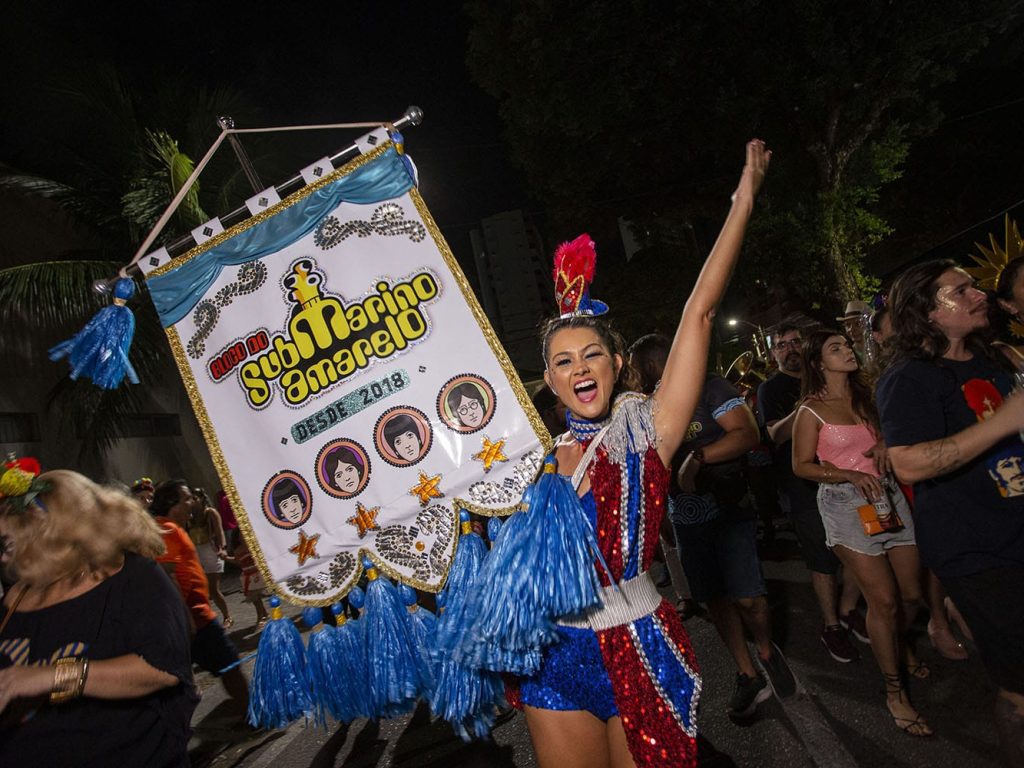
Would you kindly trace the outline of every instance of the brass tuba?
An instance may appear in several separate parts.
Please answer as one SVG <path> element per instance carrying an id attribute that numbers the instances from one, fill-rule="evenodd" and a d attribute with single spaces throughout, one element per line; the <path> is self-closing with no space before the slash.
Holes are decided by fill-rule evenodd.
<path id="1" fill-rule="evenodd" d="M 748 350 L 736 357 L 725 372 L 724 377 L 739 388 L 746 387 L 754 388 L 767 378 L 767 362 L 756 356 L 753 350 Z"/>

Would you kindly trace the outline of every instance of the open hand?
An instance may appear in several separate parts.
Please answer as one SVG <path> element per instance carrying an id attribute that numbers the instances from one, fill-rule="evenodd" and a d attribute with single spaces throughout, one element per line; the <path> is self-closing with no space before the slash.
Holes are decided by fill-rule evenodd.
<path id="1" fill-rule="evenodd" d="M 754 139 L 746 144 L 746 160 L 738 187 L 733 197 L 734 200 L 746 198 L 752 201 L 756 196 L 762 184 L 770 163 L 772 152 L 766 149 L 764 142 L 759 139 Z"/>

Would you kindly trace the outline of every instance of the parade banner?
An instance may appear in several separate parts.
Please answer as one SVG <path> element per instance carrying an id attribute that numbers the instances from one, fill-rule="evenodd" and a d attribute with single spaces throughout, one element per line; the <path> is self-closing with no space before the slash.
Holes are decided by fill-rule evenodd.
<path id="1" fill-rule="evenodd" d="M 359 158 L 334 171 L 326 159 L 302 172 L 312 183 L 283 200 L 260 194 L 247 203 L 254 217 L 225 231 L 216 220 L 192 233 L 200 245 L 172 260 L 161 250 L 142 260 L 148 286 L 228 498 L 265 580 L 287 599 L 301 604 L 326 605 L 348 592 L 361 578 L 364 556 L 389 575 L 421 590 L 436 591 L 442 587 L 457 544 L 459 508 L 490 516 L 511 513 L 540 464 L 548 436 L 510 362 L 415 187 L 415 171 L 409 159 L 380 130 Z"/>

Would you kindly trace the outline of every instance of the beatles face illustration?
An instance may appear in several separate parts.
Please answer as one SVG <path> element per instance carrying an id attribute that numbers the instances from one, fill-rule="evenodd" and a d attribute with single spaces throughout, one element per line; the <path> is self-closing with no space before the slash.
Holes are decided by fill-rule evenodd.
<path id="1" fill-rule="evenodd" d="M 269 494 L 264 493 L 264 512 L 271 523 L 280 528 L 293 528 L 302 524 L 308 519 L 311 509 L 308 487 L 293 473 L 288 472 L 277 476 L 271 481 Z"/>
<path id="2" fill-rule="evenodd" d="M 432 442 L 432 429 L 430 423 L 422 412 L 409 406 L 399 406 L 384 413 L 379 421 L 376 431 L 376 447 L 381 456 L 390 464 L 401 467 L 408 466 L 421 460 L 430 449 Z"/>
<path id="3" fill-rule="evenodd" d="M 463 433 L 475 432 L 489 422 L 494 412 L 494 394 L 488 383 L 480 377 L 470 374 L 464 374 L 450 380 L 442 390 L 438 398 L 438 413 L 442 420 L 455 431 Z"/>
<path id="4" fill-rule="evenodd" d="M 370 472 L 369 460 L 363 448 L 351 439 L 335 439 L 323 446 L 317 460 L 317 477 L 321 486 L 329 495 L 344 499 L 357 495 L 366 487 Z"/>
<path id="5" fill-rule="evenodd" d="M 400 459 L 413 462 L 420 454 L 422 446 L 417 425 L 413 417 L 406 414 L 398 414 L 388 421 L 384 428 L 384 439 Z"/>

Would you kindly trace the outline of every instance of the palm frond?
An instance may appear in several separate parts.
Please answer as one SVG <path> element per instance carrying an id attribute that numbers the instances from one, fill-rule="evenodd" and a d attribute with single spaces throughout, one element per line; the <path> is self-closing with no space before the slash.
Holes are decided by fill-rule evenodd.
<path id="1" fill-rule="evenodd" d="M 64 198 L 69 195 L 75 194 L 76 190 L 68 185 L 61 182 L 34 175 L 10 173 L 0 176 L 0 189 L 8 190 L 25 193 L 60 202 Z"/>
<path id="2" fill-rule="evenodd" d="M 0 269 L 0 336 L 8 341 L 12 335 L 44 331 L 54 332 L 83 322 L 105 303 L 103 297 L 91 288 L 96 280 L 111 277 L 120 265 L 112 262 L 83 260 L 79 261 L 50 261 Z"/>

